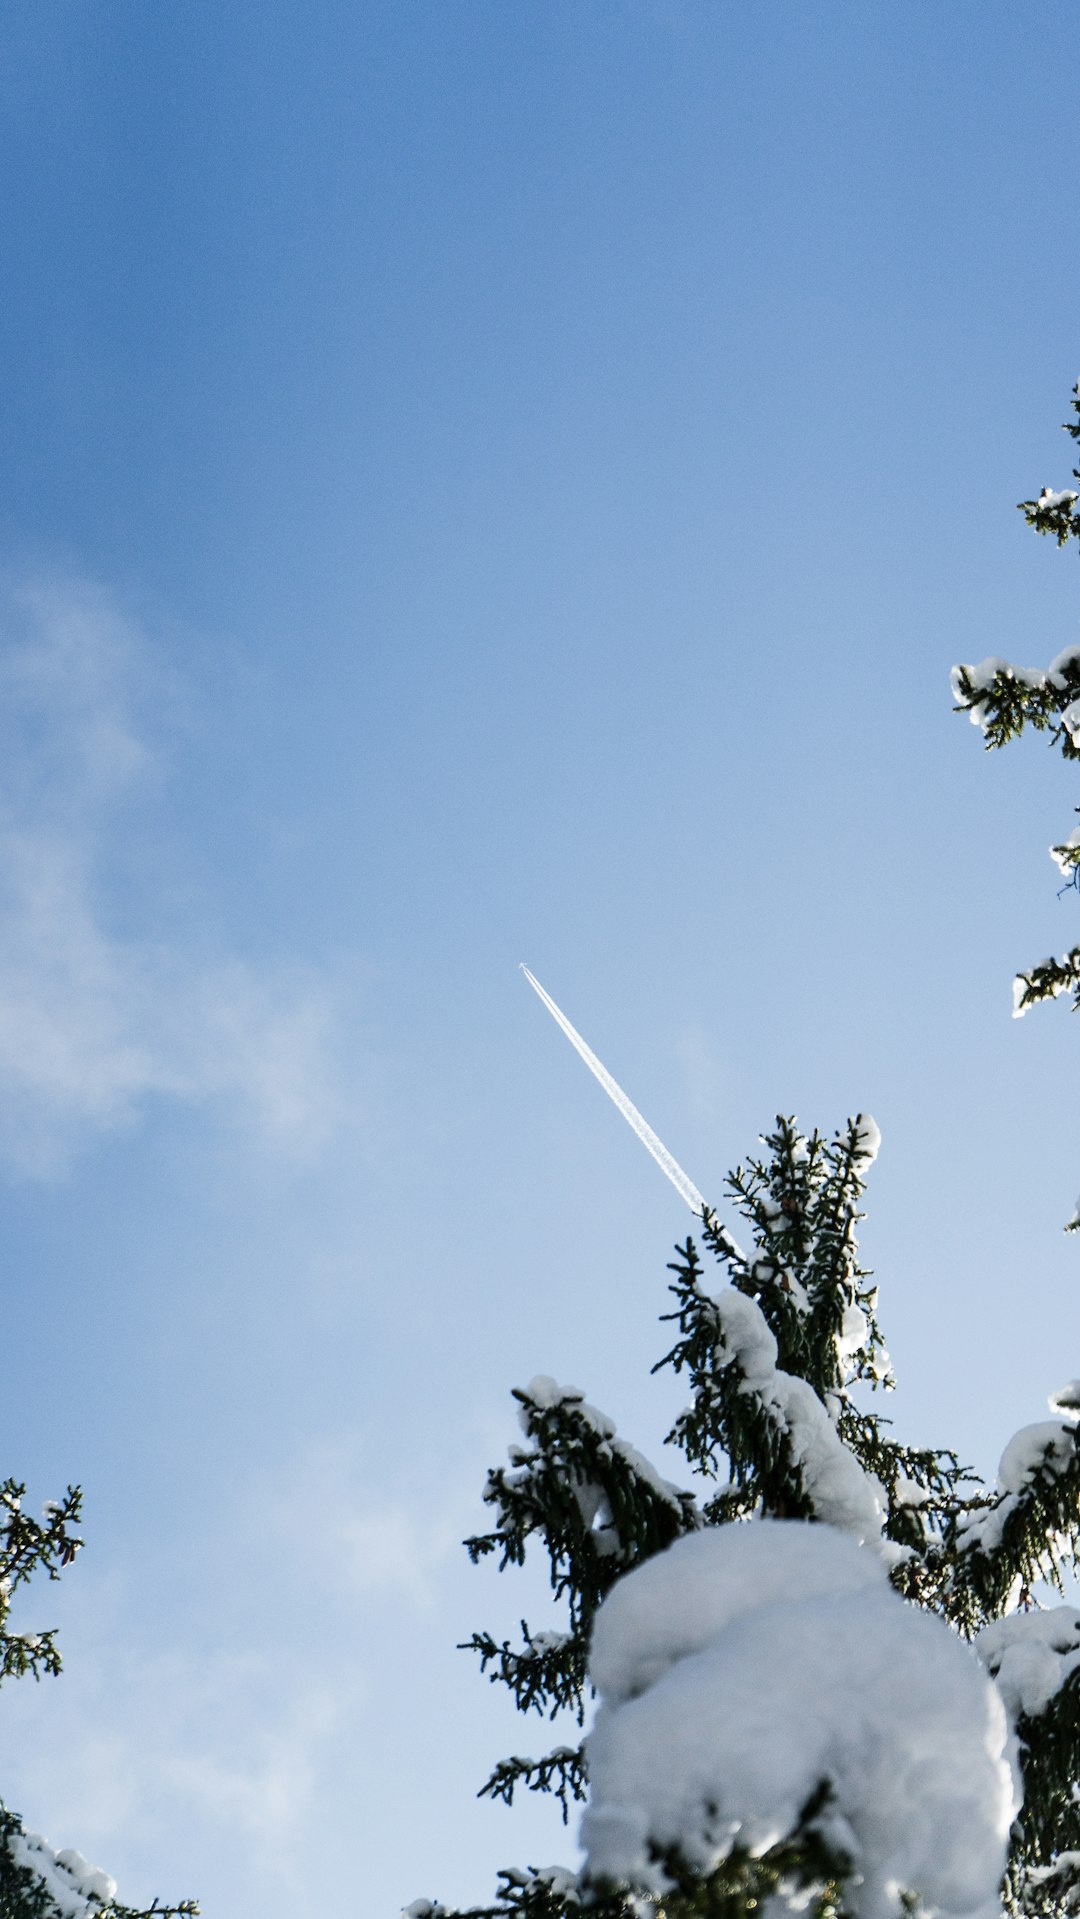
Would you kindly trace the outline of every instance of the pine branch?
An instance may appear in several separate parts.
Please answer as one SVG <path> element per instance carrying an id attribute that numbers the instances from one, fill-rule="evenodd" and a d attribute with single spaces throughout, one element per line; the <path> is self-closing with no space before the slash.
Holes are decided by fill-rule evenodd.
<path id="1" fill-rule="evenodd" d="M 751 1389 L 747 1370 L 730 1344 L 721 1301 L 704 1290 L 702 1268 L 695 1243 L 689 1237 L 668 1269 L 676 1275 L 669 1289 L 676 1299 L 676 1310 L 661 1317 L 676 1323 L 681 1337 L 652 1370 L 670 1366 L 675 1373 L 688 1372 L 693 1398 L 676 1420 L 667 1440 L 680 1448 L 693 1468 L 711 1478 L 726 1463 L 749 1508 L 791 1517 L 811 1517 L 812 1501 L 800 1481 L 785 1424 L 765 1398 Z M 771 1338 L 762 1312 L 761 1332 Z M 706 1215 L 705 1229 L 708 1236 L 712 1216 Z"/>
<path id="2" fill-rule="evenodd" d="M 1038 498 L 1019 503 L 1018 510 L 1023 512 L 1027 521 L 1039 534 L 1054 538 L 1059 546 L 1065 545 L 1070 538 L 1080 538 L 1080 515 L 1075 510 L 1080 494 L 1070 488 L 1055 492 L 1045 486 Z M 1063 429 L 1075 441 L 1080 441 L 1080 381 L 1077 381 L 1070 404 L 1074 418 L 1063 423 Z M 1080 471 L 1074 468 L 1072 477 L 1080 481 Z"/>
<path id="3" fill-rule="evenodd" d="M 524 1647 L 515 1650 L 507 1640 L 499 1643 L 487 1632 L 475 1632 L 469 1641 L 459 1643 L 458 1650 L 471 1650 L 479 1654 L 481 1671 L 490 1681 L 505 1684 L 514 1695 L 518 1710 L 524 1713 L 533 1710 L 552 1719 L 562 1710 L 573 1712 L 579 1725 L 584 1722 L 584 1693 L 586 1682 L 586 1653 L 580 1635 L 552 1633 L 532 1634 L 525 1620 L 520 1621 Z"/>
<path id="4" fill-rule="evenodd" d="M 1018 1017 L 1030 1006 L 1056 997 L 1067 992 L 1072 992 L 1075 1011 L 1080 1005 L 1080 945 L 1071 949 L 1061 960 L 1051 957 L 1038 963 L 1028 971 L 1018 974 L 1014 982 L 1014 1012 Z"/>
<path id="5" fill-rule="evenodd" d="M 453 1911 L 436 1902 L 418 1900 L 404 1910 L 401 1919 L 569 1919 L 575 1919 L 581 1913 L 582 1897 L 576 1876 L 565 1869 L 550 1867 L 545 1869 L 503 1868 L 498 1873 L 499 1883 L 494 1904 L 485 1907 Z M 636 1919 L 641 1909 L 637 1901 L 619 1900 L 616 1906 L 608 1902 L 590 1903 L 588 1911 L 598 1919 Z"/>
<path id="6" fill-rule="evenodd" d="M 1074 728 L 1066 721 L 1080 695 L 1080 648 L 1072 647 L 1062 654 L 1046 669 L 1024 668 L 1002 659 L 990 658 L 978 665 L 962 664 L 953 668 L 952 685 L 956 711 L 966 712 L 983 733 L 987 751 L 1004 746 L 1030 726 L 1037 731 L 1049 731 L 1066 759 L 1080 759 L 1080 745 L 1073 738 Z"/>
<path id="7" fill-rule="evenodd" d="M 1062 1561 L 1075 1560 L 1080 1542 L 1080 1458 L 1075 1427 L 1052 1421 L 1028 1428 L 1016 1435 L 1002 1463 L 1005 1467 L 1011 1449 L 1018 1449 L 1015 1468 L 1002 1474 L 1010 1482 L 959 1516 L 953 1528 L 953 1590 L 960 1600 L 971 1600 L 986 1621 L 1001 1616 L 1016 1591 L 1029 1589 L 1042 1578 L 1063 1592 Z"/>
<path id="8" fill-rule="evenodd" d="M 1080 1773 L 1080 1674 L 1073 1673 L 1040 1715 L 1020 1715 L 1017 1722 L 1025 1798 L 1017 1822 L 1016 1859 L 1024 1865 L 1051 1866 L 1061 1851 L 1080 1852 L 1080 1807 L 1077 1803 L 1075 1789 Z"/>
<path id="9" fill-rule="evenodd" d="M 568 1604 L 569 1632 L 533 1635 L 522 1621 L 523 1647 L 517 1648 L 478 1632 L 463 1647 L 477 1652 L 489 1678 L 509 1685 L 522 1711 L 532 1709 L 550 1716 L 567 1709 L 583 1724 L 588 1636 L 597 1607 L 619 1575 L 703 1522 L 692 1495 L 665 1482 L 646 1459 L 617 1435 L 614 1422 L 587 1402 L 577 1388 L 561 1388 L 546 1378 L 514 1393 L 528 1444 L 511 1450 L 511 1467 L 490 1472 L 483 1498 L 498 1512 L 497 1528 L 464 1542 L 473 1562 L 497 1551 L 501 1568 L 524 1562 L 529 1540 L 539 1536 L 547 1550 L 552 1593 Z M 566 1822 L 570 1800 L 584 1797 L 585 1763 L 580 1749 L 562 1747 L 538 1762 L 514 1756 L 496 1766 L 480 1793 L 511 1804 L 517 1786 L 556 1794 Z"/>
<path id="10" fill-rule="evenodd" d="M 583 1747 L 560 1746 L 538 1760 L 515 1755 L 498 1763 L 477 1796 L 501 1800 L 508 1806 L 512 1805 L 517 1786 L 524 1785 L 528 1790 L 554 1794 L 560 1803 L 563 1823 L 568 1823 L 570 1800 L 583 1801 L 586 1796 L 587 1774 Z"/>
<path id="11" fill-rule="evenodd" d="M 663 1480 L 646 1459 L 618 1436 L 613 1421 L 589 1405 L 577 1388 L 558 1388 L 553 1381 L 541 1380 L 514 1392 L 529 1445 L 512 1449 L 511 1466 L 490 1472 L 483 1499 L 498 1512 L 497 1528 L 464 1542 L 473 1561 L 498 1551 L 501 1567 L 523 1563 L 529 1538 L 540 1536 L 548 1553 L 551 1585 L 556 1599 L 567 1599 L 572 1634 L 585 1633 L 601 1600 L 621 1573 L 701 1523 L 693 1496 Z"/>

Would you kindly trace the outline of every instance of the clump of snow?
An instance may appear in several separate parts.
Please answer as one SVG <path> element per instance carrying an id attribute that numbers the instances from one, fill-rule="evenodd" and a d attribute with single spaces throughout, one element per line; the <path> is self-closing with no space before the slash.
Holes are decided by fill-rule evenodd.
<path id="1" fill-rule="evenodd" d="M 1010 675 L 1012 671 L 1010 662 L 997 656 L 989 656 L 977 665 L 969 665 L 966 670 L 971 689 L 976 693 L 989 691 L 998 675 Z"/>
<path id="2" fill-rule="evenodd" d="M 800 1812 L 825 1780 L 833 1790 L 827 1834 L 851 1858 L 850 1909 L 862 1919 L 901 1913 L 903 1893 L 915 1894 L 930 1912 L 974 1915 L 994 1902 L 1018 1796 L 1005 1708 L 969 1648 L 939 1620 L 908 1605 L 891 1589 L 879 1560 L 831 1528 L 763 1519 L 689 1534 L 617 1583 L 596 1615 L 590 1671 L 602 1701 L 587 1747 L 591 1798 L 581 1826 L 587 1876 L 661 1893 L 668 1883 L 656 1854 L 675 1851 L 694 1871 L 712 1872 L 736 1846 L 757 1856 L 798 1828 Z"/>
<path id="3" fill-rule="evenodd" d="M 858 1114 L 855 1121 L 856 1155 L 864 1164 L 871 1164 L 876 1160 L 881 1146 L 881 1132 L 874 1120 L 869 1114 Z"/>
<path id="4" fill-rule="evenodd" d="M 590 1422 L 606 1435 L 615 1431 L 614 1423 L 606 1416 L 586 1404 L 584 1390 L 572 1385 L 561 1385 L 550 1375 L 535 1375 L 524 1390 L 526 1399 L 539 1410 L 548 1410 L 566 1404 L 573 1404 L 590 1418 Z M 518 1409 L 518 1421 L 525 1431 L 529 1430 L 529 1408 L 523 1404 Z"/>
<path id="5" fill-rule="evenodd" d="M 1048 678 L 1051 684 L 1059 688 L 1065 685 L 1069 676 L 1080 670 L 1080 645 L 1073 644 L 1057 655 L 1052 661 L 1048 670 Z"/>
<path id="6" fill-rule="evenodd" d="M 117 1884 L 107 1873 L 91 1866 L 77 1850 L 70 1848 L 55 1852 L 39 1834 L 17 1830 L 11 1834 L 7 1842 L 16 1864 L 27 1868 L 40 1880 L 63 1919 L 90 1919 L 116 1898 Z"/>
<path id="7" fill-rule="evenodd" d="M 682 1498 L 678 1487 L 663 1477 L 645 1456 L 618 1435 L 614 1420 L 587 1401 L 581 1388 L 560 1384 L 549 1375 L 536 1375 L 525 1389 L 517 1390 L 519 1423 L 531 1444 L 511 1448 L 512 1471 L 506 1481 L 511 1486 L 523 1484 L 542 1464 L 542 1453 L 532 1433 L 533 1414 L 563 1409 L 596 1436 L 601 1457 L 618 1458 L 631 1473 L 682 1516 Z M 625 1547 L 603 1486 L 580 1474 L 571 1479 L 571 1489 L 585 1526 L 591 1530 L 598 1552 L 617 1555 Z"/>
<path id="8" fill-rule="evenodd" d="M 835 1342 L 836 1350 L 841 1362 L 848 1360 L 863 1347 L 868 1333 L 868 1321 L 866 1315 L 861 1308 L 854 1304 L 849 1304 L 843 1311 L 840 1332 L 836 1335 Z"/>
<path id="9" fill-rule="evenodd" d="M 758 1303 L 732 1286 L 713 1297 L 723 1336 L 717 1350 L 718 1364 L 736 1362 L 744 1374 L 744 1391 L 757 1397 L 778 1427 L 787 1435 L 792 1459 L 817 1518 L 874 1544 L 886 1558 L 895 1559 L 903 1550 L 881 1537 L 888 1504 L 880 1481 L 865 1471 L 840 1439 L 827 1410 L 808 1382 L 777 1367 L 778 1346 Z"/>
<path id="10" fill-rule="evenodd" d="M 955 665 L 951 670 L 950 683 L 954 700 L 960 707 L 970 701 L 968 709 L 971 722 L 985 729 L 988 723 L 990 698 L 998 681 L 1010 681 L 1033 692 L 1044 692 L 1048 686 L 1062 688 L 1071 670 L 1080 667 L 1080 647 L 1073 646 L 1060 654 L 1047 669 L 1025 667 L 997 656 L 989 656 L 978 664 Z M 1040 504 L 1057 504 L 1068 498 L 1075 501 L 1079 495 L 1044 496 Z"/>
<path id="11" fill-rule="evenodd" d="M 1012 1717 L 1040 1715 L 1074 1671 L 1080 1668 L 1080 1617 L 1076 1608 L 1063 1606 L 1014 1614 L 990 1623 L 976 1636 L 975 1649 L 994 1679 Z"/>
<path id="12" fill-rule="evenodd" d="M 558 1866 L 551 1866 L 543 1868 L 530 1869 L 526 1872 L 516 1869 L 505 1870 L 503 1875 L 508 1884 L 522 1887 L 543 1886 L 555 1897 L 574 1904 L 580 1903 L 580 1898 L 577 1875 L 568 1869 Z"/>
<path id="13" fill-rule="evenodd" d="M 1026 993 L 1033 983 L 1033 977 L 1038 968 L 1033 968 L 1031 974 L 1020 973 L 1014 977 L 1012 988 L 1013 1009 L 1012 1018 L 1022 1018 L 1028 1009 L 1028 1005 L 1024 1003 Z M 1053 984 L 1050 997 L 1055 997 L 1065 990 L 1065 981 Z M 1054 966 L 1054 957 L 1050 956 L 1038 964 L 1042 967 L 1047 968 Z"/>
<path id="14" fill-rule="evenodd" d="M 1054 491 L 1045 486 L 1041 492 L 1036 503 L 1038 509 L 1044 511 L 1050 511 L 1064 505 L 1070 507 L 1075 504 L 1079 496 L 1076 491 L 1069 489 Z"/>
<path id="15" fill-rule="evenodd" d="M 1050 855 L 1063 877 L 1071 879 L 1075 871 L 1076 862 L 1069 858 L 1069 850 L 1080 847 L 1080 825 L 1071 831 L 1066 840 L 1049 848 Z"/>
<path id="16" fill-rule="evenodd" d="M 1073 701 L 1068 707 L 1063 710 L 1060 717 L 1062 725 L 1069 736 L 1070 741 L 1075 747 L 1080 741 L 1080 701 Z"/>
<path id="17" fill-rule="evenodd" d="M 1005 1523 L 1026 1493 L 1037 1474 L 1044 1471 L 1058 1477 L 1075 1463 L 1077 1434 L 1074 1426 L 1066 1426 L 1059 1420 L 1038 1422 L 1020 1429 L 1008 1442 L 999 1464 L 997 1497 L 992 1505 L 963 1515 L 958 1523 L 958 1541 L 965 1548 L 993 1552 L 1000 1546 Z"/>
<path id="18" fill-rule="evenodd" d="M 597 1615 L 589 1663 L 590 1678 L 608 1703 L 621 1704 L 650 1688 L 675 1663 L 705 1649 L 736 1620 L 762 1607 L 784 1602 L 796 1588 L 805 1601 L 881 1587 L 881 1568 L 872 1555 L 852 1548 L 849 1541 L 838 1551 L 839 1536 L 833 1528 L 809 1523 L 760 1521 L 703 1530 L 678 1541 L 678 1549 L 657 1554 L 616 1583 Z M 670 1605 L 678 1581 L 677 1604 Z"/>
<path id="19" fill-rule="evenodd" d="M 1048 1396 L 1048 1403 L 1050 1410 L 1074 1422 L 1080 1421 L 1080 1380 L 1071 1380 Z"/>
<path id="20" fill-rule="evenodd" d="M 998 1482 L 1003 1493 L 1013 1495 L 1021 1494 L 1038 1468 L 1045 1464 L 1050 1471 L 1059 1474 L 1068 1469 L 1075 1459 L 1075 1438 L 1072 1431 L 1062 1427 L 1060 1421 L 1040 1421 L 1021 1428 L 1008 1441 L 999 1463 Z"/>

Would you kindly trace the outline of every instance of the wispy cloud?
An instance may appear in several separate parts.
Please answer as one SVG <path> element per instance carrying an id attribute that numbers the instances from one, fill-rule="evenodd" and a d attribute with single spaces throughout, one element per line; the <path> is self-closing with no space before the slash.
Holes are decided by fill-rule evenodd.
<path id="1" fill-rule="evenodd" d="M 116 858 L 139 808 L 165 778 L 164 755 L 155 737 L 155 718 L 175 699 L 175 688 L 148 637 L 99 590 L 78 582 L 51 580 L 8 586 L 0 596 L 0 1155 L 20 1172 L 43 1175 L 57 1171 L 89 1137 L 132 1125 L 155 1097 L 214 1108 L 274 1149 L 308 1154 L 320 1146 L 342 1116 L 330 1045 L 337 1008 L 330 978 L 277 965 L 256 966 L 228 952 L 209 954 L 196 929 L 190 939 L 156 934 L 156 900 L 113 881 Z"/>
<path id="2" fill-rule="evenodd" d="M 455 1472 L 449 1485 L 442 1474 L 437 1485 L 407 1494 L 387 1484 L 373 1462 L 373 1450 L 354 1434 L 309 1443 L 288 1474 L 266 1496 L 267 1524 L 285 1539 L 294 1532 L 296 1511 L 304 1510 L 312 1576 L 323 1590 L 353 1599 L 387 1599 L 429 1612 L 437 1601 L 440 1575 L 449 1560 L 460 1557 L 462 1535 L 476 1529 L 480 1511 L 478 1493 L 479 1471 Z"/>

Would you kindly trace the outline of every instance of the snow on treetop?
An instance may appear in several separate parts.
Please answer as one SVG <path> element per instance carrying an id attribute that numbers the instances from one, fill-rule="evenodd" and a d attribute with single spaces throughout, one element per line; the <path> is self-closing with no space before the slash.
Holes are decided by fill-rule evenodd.
<path id="1" fill-rule="evenodd" d="M 758 1855 L 796 1830 L 807 1803 L 827 1780 L 834 1797 L 818 1823 L 829 1845 L 851 1857 L 855 1871 L 844 1900 L 859 1919 L 881 1919 L 903 1912 L 902 1894 L 915 1894 L 931 1914 L 995 1913 L 1009 1827 L 1019 1803 L 1011 1742 L 1002 1701 L 966 1645 L 938 1620 L 909 1606 L 890 1588 L 879 1559 L 829 1527 L 760 1519 L 688 1535 L 619 1581 L 600 1608 L 594 1627 L 591 1672 L 602 1702 L 587 1746 L 591 1797 L 581 1828 L 588 1877 L 663 1891 L 669 1883 L 658 1857 L 675 1852 L 695 1871 L 710 1872 L 736 1847 Z"/>
<path id="2" fill-rule="evenodd" d="M 552 1376 L 540 1374 L 533 1377 L 524 1391 L 524 1397 L 536 1407 L 545 1409 L 564 1404 L 575 1404 L 592 1416 L 592 1422 L 614 1431 L 613 1423 L 605 1416 L 585 1404 L 585 1394 L 582 1389 L 570 1384 L 560 1384 Z M 519 1422 L 527 1427 L 527 1410 L 523 1407 L 519 1409 Z"/>
<path id="3" fill-rule="evenodd" d="M 856 1155 L 868 1164 L 875 1162 L 881 1144 L 881 1132 L 874 1120 L 869 1114 L 858 1114 L 855 1121 Z"/>

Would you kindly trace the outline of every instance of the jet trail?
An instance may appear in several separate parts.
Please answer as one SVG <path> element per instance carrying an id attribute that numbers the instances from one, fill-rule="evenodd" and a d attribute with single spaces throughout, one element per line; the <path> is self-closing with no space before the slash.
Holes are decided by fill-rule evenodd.
<path id="1" fill-rule="evenodd" d="M 632 1129 L 695 1215 L 702 1217 L 706 1201 L 657 1136 L 641 1114 L 525 964 L 521 962 L 521 970 L 564 1033 Z"/>

